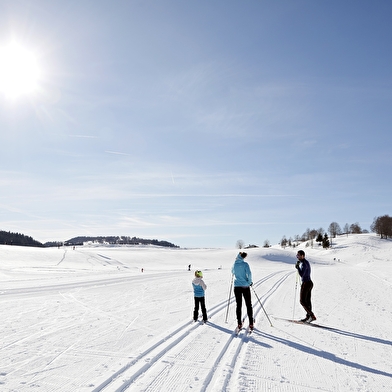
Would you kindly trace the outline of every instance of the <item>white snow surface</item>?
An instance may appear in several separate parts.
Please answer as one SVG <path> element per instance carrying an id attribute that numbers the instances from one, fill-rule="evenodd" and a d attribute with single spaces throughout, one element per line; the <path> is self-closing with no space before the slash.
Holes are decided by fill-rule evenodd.
<path id="1" fill-rule="evenodd" d="M 209 249 L 172 249 L 152 247 L 122 247 L 98 246 L 44 249 L 0 245 L 0 304 L 1 308 L 0 377 L 0 390 L 4 392 L 19 391 L 196 391 L 392 391 L 392 242 L 370 234 L 339 236 L 333 240 L 333 248 L 325 251 L 317 245 L 283 249 L 278 246 L 249 249 L 247 259 L 253 274 L 252 300 L 256 319 L 255 331 L 249 336 L 244 329 L 236 336 L 235 304 L 231 286 L 231 267 L 239 250 Z M 302 248 L 311 264 L 314 287 L 312 294 L 313 310 L 317 317 L 316 324 L 331 327 L 327 329 L 291 323 L 283 319 L 301 319 L 305 314 L 299 303 L 299 286 L 295 269 L 296 251 Z M 206 299 L 209 323 L 192 322 L 193 300 L 192 282 L 194 269 L 202 269 L 207 286 Z"/>

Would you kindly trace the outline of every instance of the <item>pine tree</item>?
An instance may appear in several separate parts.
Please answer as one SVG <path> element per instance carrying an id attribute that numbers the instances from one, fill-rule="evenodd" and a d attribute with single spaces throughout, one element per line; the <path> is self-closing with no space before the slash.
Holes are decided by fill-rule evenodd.
<path id="1" fill-rule="evenodd" d="M 323 248 L 327 249 L 328 248 L 330 247 L 330 243 L 327 233 L 324 234 L 323 243 Z"/>

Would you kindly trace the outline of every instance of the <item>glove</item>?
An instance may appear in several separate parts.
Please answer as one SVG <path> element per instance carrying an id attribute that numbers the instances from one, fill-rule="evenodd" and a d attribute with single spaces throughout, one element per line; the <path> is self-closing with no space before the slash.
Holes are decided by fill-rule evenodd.
<path id="1" fill-rule="evenodd" d="M 253 282 L 251 282 L 250 285 L 251 287 L 253 284 Z"/>
<path id="2" fill-rule="evenodd" d="M 295 267 L 298 271 L 299 267 L 299 261 L 297 261 L 295 265 Z"/>

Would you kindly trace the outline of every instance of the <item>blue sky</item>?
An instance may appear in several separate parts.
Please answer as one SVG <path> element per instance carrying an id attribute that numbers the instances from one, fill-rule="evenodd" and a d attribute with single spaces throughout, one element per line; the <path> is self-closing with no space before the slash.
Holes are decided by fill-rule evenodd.
<path id="1" fill-rule="evenodd" d="M 20 232 L 40 241 L 65 240 L 81 235 L 123 235 L 168 240 L 182 247 L 235 247 L 237 240 L 260 245 L 267 239 L 273 244 L 311 229 L 327 228 L 334 220 L 342 226 L 357 222 L 368 231 L 375 216 L 391 214 L 392 34 L 392 3 L 388 1 L 178 1 L 48 1 L 2 1 L 0 5 L 0 48 L 13 39 L 35 54 L 41 70 L 37 91 L 12 99 L 3 94 L 0 98 L 0 230 Z"/>

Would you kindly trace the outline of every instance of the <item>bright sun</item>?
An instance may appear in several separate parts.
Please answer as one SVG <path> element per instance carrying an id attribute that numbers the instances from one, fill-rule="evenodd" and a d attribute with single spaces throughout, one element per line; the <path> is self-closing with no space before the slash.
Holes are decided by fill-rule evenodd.
<path id="1" fill-rule="evenodd" d="M 16 43 L 11 43 L 6 46 L 0 48 L 0 92 L 8 98 L 13 99 L 17 98 L 20 96 L 32 93 L 36 91 L 38 86 L 38 80 L 40 75 L 37 60 L 33 54 L 21 46 Z"/>

